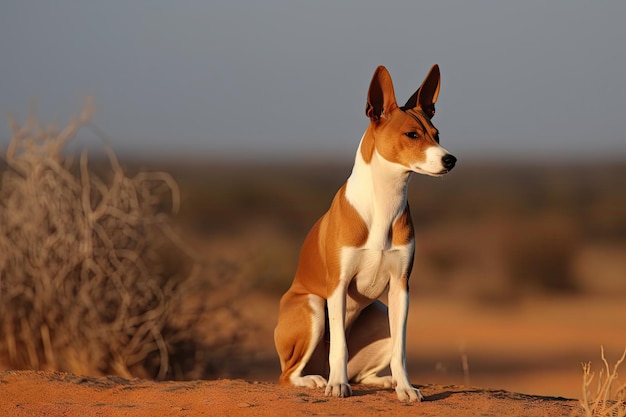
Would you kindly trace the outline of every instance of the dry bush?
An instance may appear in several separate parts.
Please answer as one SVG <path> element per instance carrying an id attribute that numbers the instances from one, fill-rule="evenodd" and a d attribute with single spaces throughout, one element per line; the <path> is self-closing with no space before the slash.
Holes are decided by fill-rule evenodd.
<path id="1" fill-rule="evenodd" d="M 89 105 L 62 130 L 41 126 L 32 113 L 23 127 L 10 118 L 13 136 L 6 152 L 7 169 L 3 172 L 0 193 L 0 361 L 16 369 L 54 369 L 90 375 L 112 374 L 158 378 L 178 376 L 184 371 L 172 369 L 177 354 L 193 355 L 206 347 L 189 323 L 174 324 L 184 308 L 189 315 L 202 314 L 201 304 L 192 311 L 185 305 L 194 290 L 186 284 L 191 276 L 198 273 L 199 264 L 172 231 L 169 213 L 178 211 L 179 195 L 177 184 L 169 174 L 161 172 L 139 173 L 132 177 L 127 176 L 112 151 L 108 150 L 108 178 L 102 178 L 89 169 L 87 153 L 83 151 L 78 161 L 63 155 L 63 147 L 89 119 L 93 108 Z"/>
<path id="2" fill-rule="evenodd" d="M 622 417 L 626 416 L 626 383 L 620 384 L 617 370 L 626 357 L 626 349 L 620 358 L 611 369 L 604 355 L 604 349 L 602 346 L 601 351 L 601 357 L 605 368 L 600 370 L 597 388 L 593 393 L 591 387 L 595 373 L 591 371 L 591 362 L 582 364 L 583 370 L 583 375 L 582 398 L 580 402 L 583 408 L 585 417 Z"/>

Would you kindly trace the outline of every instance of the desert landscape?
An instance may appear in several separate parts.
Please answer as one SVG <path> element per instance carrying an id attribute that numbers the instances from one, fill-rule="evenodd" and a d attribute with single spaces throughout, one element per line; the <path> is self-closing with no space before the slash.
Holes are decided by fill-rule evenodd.
<path id="1" fill-rule="evenodd" d="M 322 392 L 276 385 L 280 366 L 271 341 L 280 297 L 290 283 L 303 238 L 349 173 L 352 157 L 291 163 L 180 159 L 150 160 L 116 157 L 113 152 L 72 154 L 62 149 L 79 128 L 90 129 L 88 113 L 64 130 L 45 129 L 33 119 L 23 126 L 14 124 L 14 141 L 4 153 L 0 209 L 0 414 L 9 416 L 44 415 L 320 415 L 407 414 L 412 406 L 424 415 L 497 416 L 625 415 L 624 380 L 611 373 L 626 345 L 626 194 L 623 189 L 626 167 L 623 161 L 563 164 L 479 161 L 463 162 L 446 179 L 413 178 L 409 194 L 417 238 L 407 342 L 407 363 L 412 382 L 423 390 L 426 402 L 409 405 L 398 402 L 393 392 L 358 386 L 352 399 L 326 398 Z M 616 414 L 608 414 L 601 406 L 613 407 Z M 602 346 L 609 369 L 601 360 Z"/>

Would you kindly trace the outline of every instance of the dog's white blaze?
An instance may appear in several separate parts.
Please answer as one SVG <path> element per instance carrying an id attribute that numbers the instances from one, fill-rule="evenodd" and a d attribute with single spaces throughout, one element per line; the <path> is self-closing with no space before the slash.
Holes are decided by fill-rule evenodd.
<path id="1" fill-rule="evenodd" d="M 440 175 L 445 168 L 443 165 L 443 157 L 448 154 L 448 151 L 444 148 L 440 146 L 432 146 L 427 149 L 425 153 L 426 155 L 424 162 L 420 163 L 416 163 L 411 167 L 414 172 L 429 175 Z"/>

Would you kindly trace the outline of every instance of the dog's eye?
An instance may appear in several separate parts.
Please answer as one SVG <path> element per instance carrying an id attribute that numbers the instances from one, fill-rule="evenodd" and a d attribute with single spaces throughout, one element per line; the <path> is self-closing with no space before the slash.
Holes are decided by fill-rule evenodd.
<path id="1" fill-rule="evenodd" d="M 413 139 L 418 139 L 419 137 L 418 133 L 416 132 L 406 132 L 405 135 L 410 138 Z"/>

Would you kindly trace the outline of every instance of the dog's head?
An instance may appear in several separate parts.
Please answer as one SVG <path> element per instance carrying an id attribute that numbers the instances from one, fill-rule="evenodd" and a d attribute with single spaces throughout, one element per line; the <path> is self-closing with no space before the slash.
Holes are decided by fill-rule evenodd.
<path id="1" fill-rule="evenodd" d="M 409 171 L 435 176 L 445 175 L 455 166 L 456 158 L 439 145 L 439 132 L 430 121 L 435 113 L 435 106 L 440 86 L 440 74 L 438 66 L 434 65 L 422 84 L 402 108 L 397 105 L 391 78 L 385 67 L 379 65 L 374 74 L 369 89 L 365 114 L 370 118 L 370 127 L 373 138 L 363 145 L 361 150 L 367 162 L 375 151 L 387 161 L 403 166 Z"/>

